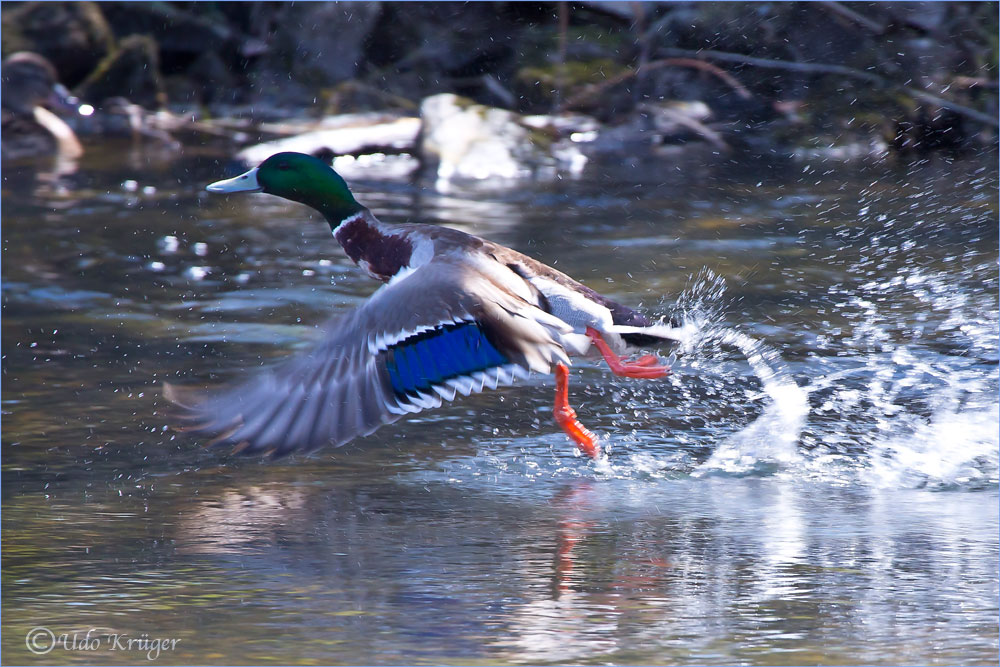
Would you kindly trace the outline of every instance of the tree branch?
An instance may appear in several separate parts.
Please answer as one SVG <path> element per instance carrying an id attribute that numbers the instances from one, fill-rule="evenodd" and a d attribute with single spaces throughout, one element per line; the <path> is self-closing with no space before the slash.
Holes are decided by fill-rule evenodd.
<path id="1" fill-rule="evenodd" d="M 757 67 L 822 74 L 834 74 L 866 81 L 880 86 L 899 91 L 913 98 L 938 105 L 960 115 L 993 127 L 1000 127 L 1000 122 L 998 118 L 925 91 L 907 86 L 896 84 L 881 76 L 860 70 L 843 66 L 758 58 L 741 54 L 708 50 L 699 51 L 669 48 L 662 51 L 672 56 L 707 59 L 744 64 Z"/>
<path id="2" fill-rule="evenodd" d="M 885 85 L 889 82 L 881 76 L 852 68 L 842 66 L 759 58 L 736 53 L 707 50 L 691 50 L 671 48 L 661 50 L 671 56 L 697 58 L 750 65 L 756 67 L 822 74 L 839 74 L 845 76 L 864 80 L 881 85 Z"/>
<path id="3" fill-rule="evenodd" d="M 825 1 L 818 3 L 832 13 L 837 14 L 847 19 L 861 27 L 877 35 L 882 35 L 885 31 L 885 25 L 868 18 L 836 1 Z"/>
<path id="4" fill-rule="evenodd" d="M 640 68 L 632 69 L 595 84 L 590 85 L 566 101 L 565 108 L 572 108 L 611 87 L 638 75 L 640 71 L 647 72 L 657 69 L 670 66 L 688 67 L 705 71 L 719 78 L 736 91 L 739 96 L 744 99 L 752 98 L 750 91 L 745 87 L 731 74 L 712 64 L 696 58 L 667 58 L 647 63 Z"/>

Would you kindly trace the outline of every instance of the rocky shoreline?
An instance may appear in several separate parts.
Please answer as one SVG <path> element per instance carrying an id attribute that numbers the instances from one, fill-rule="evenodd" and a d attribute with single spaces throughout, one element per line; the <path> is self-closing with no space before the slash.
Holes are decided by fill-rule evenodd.
<path id="1" fill-rule="evenodd" d="M 576 173 L 593 158 L 662 155 L 689 147 L 716 153 L 782 156 L 792 159 L 867 160 L 898 152 L 977 151 L 997 145 L 997 3 L 610 3 L 184 3 L 6 2 L 3 14 L 3 56 L 30 50 L 50 60 L 62 81 L 93 113 L 63 117 L 86 143 L 119 135 L 171 151 L 224 141 L 240 159 L 253 164 L 276 150 L 295 150 L 331 156 L 406 155 L 416 159 L 414 167 L 438 180 L 514 179 Z"/>

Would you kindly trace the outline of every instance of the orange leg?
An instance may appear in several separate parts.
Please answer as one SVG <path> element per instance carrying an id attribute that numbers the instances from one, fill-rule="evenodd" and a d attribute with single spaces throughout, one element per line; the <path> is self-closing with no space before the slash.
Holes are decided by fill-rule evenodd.
<path id="1" fill-rule="evenodd" d="M 632 362 L 625 362 L 612 351 L 599 332 L 591 327 L 587 327 L 586 332 L 602 355 L 612 371 L 618 376 L 647 379 L 656 379 L 670 374 L 669 368 L 658 364 L 657 358 L 653 355 L 645 355 Z"/>
<path id="2" fill-rule="evenodd" d="M 557 382 L 554 413 L 555 420 L 583 453 L 596 459 L 600 452 L 595 435 L 579 423 L 575 410 L 568 403 L 568 367 L 561 363 L 556 363 L 555 372 Z"/>

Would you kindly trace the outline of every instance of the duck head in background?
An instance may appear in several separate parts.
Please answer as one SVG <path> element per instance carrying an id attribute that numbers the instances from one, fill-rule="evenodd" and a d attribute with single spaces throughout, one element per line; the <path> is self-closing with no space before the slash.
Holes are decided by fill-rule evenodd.
<path id="1" fill-rule="evenodd" d="M 5 59 L 0 67 L 0 100 L 2 104 L 2 142 L 0 148 L 3 160 L 43 156 L 55 156 L 74 160 L 82 155 L 83 149 L 73 130 L 53 110 L 64 112 L 77 112 L 78 102 L 58 80 L 56 70 L 48 60 L 39 54 L 30 52 L 18 52 Z"/>

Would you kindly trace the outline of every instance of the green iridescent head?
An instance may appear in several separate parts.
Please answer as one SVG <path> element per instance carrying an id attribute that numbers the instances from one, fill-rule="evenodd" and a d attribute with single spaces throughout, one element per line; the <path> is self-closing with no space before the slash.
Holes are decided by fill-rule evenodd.
<path id="1" fill-rule="evenodd" d="M 207 191 L 222 193 L 247 192 L 263 192 L 305 204 L 321 212 L 333 228 L 346 218 L 365 209 L 354 198 L 343 178 L 321 159 L 306 154 L 293 152 L 284 152 L 273 155 L 256 167 L 236 177 L 207 185 Z"/>

